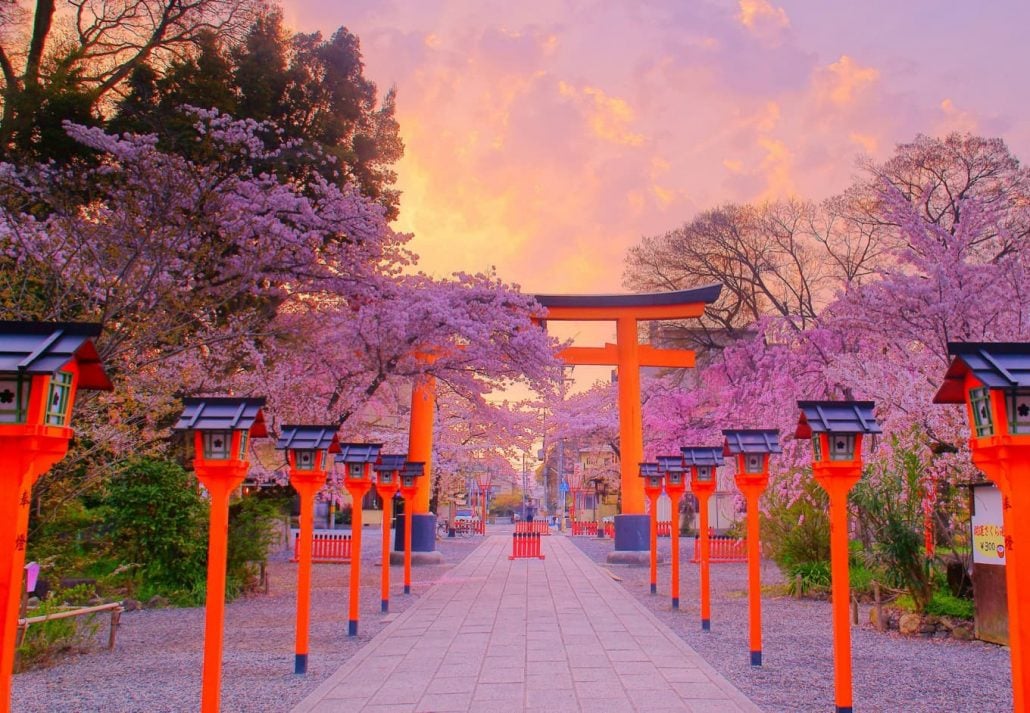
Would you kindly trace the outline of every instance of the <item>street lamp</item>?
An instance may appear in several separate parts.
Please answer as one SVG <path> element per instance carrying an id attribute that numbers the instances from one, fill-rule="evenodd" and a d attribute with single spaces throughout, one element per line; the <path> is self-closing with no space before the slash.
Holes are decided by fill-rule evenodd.
<path id="1" fill-rule="evenodd" d="M 70 427 L 72 408 L 79 389 L 112 390 L 112 384 L 104 371 L 92 340 L 100 335 L 100 325 L 80 324 L 0 321 L 0 485 L 0 559 L 0 614 L 3 618 L 0 645 L 0 712 L 9 712 L 11 683 L 32 488 L 38 478 L 66 455 L 73 431 Z"/>
<path id="2" fill-rule="evenodd" d="M 760 429 L 744 430 L 724 430 L 725 442 L 723 454 L 736 456 L 736 484 L 744 495 L 747 505 L 748 590 L 749 598 L 750 660 L 751 666 L 762 666 L 761 626 L 759 512 L 758 502 L 769 481 L 768 467 L 770 454 L 781 452 L 778 437 L 778 430 Z"/>
<path id="3" fill-rule="evenodd" d="M 172 430 L 193 434 L 194 470 L 198 479 L 208 492 L 210 501 L 208 563 L 206 594 L 205 646 L 202 679 L 202 693 L 201 710 L 205 713 L 215 713 L 219 709 L 228 529 L 228 504 L 231 493 L 242 484 L 250 466 L 247 456 L 248 439 L 267 436 L 263 413 L 264 398 L 207 397 L 183 399 L 184 410 Z"/>
<path id="4" fill-rule="evenodd" d="M 390 550 L 389 542 L 392 514 L 393 498 L 400 487 L 400 474 L 406 462 L 406 454 L 380 454 L 379 461 L 373 465 L 378 477 L 375 486 L 383 504 L 382 539 L 381 612 L 386 614 L 389 610 Z"/>
<path id="5" fill-rule="evenodd" d="M 286 452 L 290 483 L 300 496 L 300 527 L 298 553 L 295 666 L 295 674 L 306 674 L 309 651 L 310 595 L 313 540 L 313 521 L 314 501 L 317 494 L 325 485 L 327 476 L 327 454 L 339 452 L 339 442 L 335 425 L 283 425 L 275 448 Z"/>
<path id="6" fill-rule="evenodd" d="M 671 542 L 671 587 L 672 609 L 679 609 L 679 563 L 680 559 L 679 544 L 679 519 L 680 501 L 686 489 L 684 460 L 682 455 L 675 456 L 657 456 L 659 471 L 665 475 L 665 489 L 671 500 L 671 530 L 670 534 Z"/>
<path id="7" fill-rule="evenodd" d="M 348 443 L 340 443 L 340 452 L 335 459 L 337 463 L 342 463 L 344 467 L 344 484 L 352 499 L 351 532 L 351 568 L 349 580 L 349 605 L 348 636 L 356 636 L 358 631 L 360 586 L 361 542 L 363 511 L 363 499 L 372 487 L 371 474 L 371 467 L 378 459 L 382 444 Z"/>
<path id="8" fill-rule="evenodd" d="M 682 447 L 683 463 L 691 469 L 691 491 L 698 500 L 699 516 L 699 528 L 700 602 L 702 631 L 710 631 L 710 530 L 708 520 L 709 511 L 708 506 L 710 496 L 715 492 L 717 468 L 723 466 L 724 462 L 722 447 Z"/>
<path id="9" fill-rule="evenodd" d="M 850 598 L 847 505 L 848 493 L 861 477 L 862 469 L 861 447 L 863 435 L 880 434 L 881 430 L 873 415 L 874 404 L 870 401 L 797 401 L 801 413 L 795 436 L 800 439 L 811 438 L 813 447 L 813 473 L 816 480 L 829 496 L 831 551 L 831 581 L 834 639 L 835 696 L 837 713 L 852 713 L 852 691 L 849 604 Z"/>
<path id="10" fill-rule="evenodd" d="M 487 520 L 488 504 L 488 497 L 492 483 L 492 474 L 489 469 L 484 469 L 478 473 L 476 481 L 478 486 L 481 500 L 481 508 L 482 514 L 480 524 L 480 534 L 485 535 L 485 528 Z"/>
<path id="11" fill-rule="evenodd" d="M 644 491 L 649 500 L 650 508 L 650 594 L 656 594 L 657 590 L 657 501 L 662 491 L 664 478 L 657 462 L 645 462 L 639 464 L 639 474 L 644 480 Z"/>
<path id="12" fill-rule="evenodd" d="M 1023 622 L 1030 616 L 1030 557 L 1023 556 L 1030 547 L 1030 398 L 1030 343 L 948 343 L 948 352 L 954 357 L 934 398 L 934 403 L 965 403 L 970 429 L 970 446 L 973 464 L 997 485 L 1003 496 L 1003 529 L 1005 537 L 1006 577 L 1014 710 L 1025 710 L 1030 684 L 1030 627 Z"/>
<path id="13" fill-rule="evenodd" d="M 412 528 L 414 500 L 419 492 L 418 479 L 424 475 L 425 469 L 425 464 L 421 462 L 412 462 L 408 461 L 404 465 L 400 475 L 400 490 L 404 503 L 405 526 L 404 533 L 404 594 L 410 594 L 411 583 Z"/>

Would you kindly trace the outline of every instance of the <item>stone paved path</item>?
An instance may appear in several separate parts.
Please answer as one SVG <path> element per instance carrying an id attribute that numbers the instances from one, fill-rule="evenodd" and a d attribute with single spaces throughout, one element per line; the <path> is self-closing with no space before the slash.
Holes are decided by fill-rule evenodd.
<path id="1" fill-rule="evenodd" d="M 413 606 L 405 611 L 293 710 L 297 713 L 399 711 L 524 711 L 617 713 L 623 711 L 710 713 L 757 712 L 757 708 L 563 536 L 543 537 L 546 560 L 509 560 L 511 536 L 492 535 Z"/>

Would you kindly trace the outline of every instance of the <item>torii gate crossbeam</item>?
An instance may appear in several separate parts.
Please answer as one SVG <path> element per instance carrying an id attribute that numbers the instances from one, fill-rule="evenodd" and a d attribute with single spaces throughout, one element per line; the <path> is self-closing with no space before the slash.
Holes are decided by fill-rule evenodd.
<path id="1" fill-rule="evenodd" d="M 643 321 L 700 318 L 706 307 L 718 298 L 722 286 L 717 284 L 693 289 L 664 293 L 617 295 L 535 295 L 538 302 L 547 309 L 546 321 L 614 321 L 616 325 L 616 344 L 606 344 L 602 347 L 568 347 L 559 354 L 565 363 L 575 365 L 609 365 L 618 368 L 619 419 L 620 423 L 620 467 L 622 514 L 616 517 L 615 551 L 647 551 L 649 522 L 644 512 L 643 482 L 638 473 L 639 464 L 643 459 L 642 410 L 640 396 L 640 367 L 693 368 L 695 361 L 693 350 L 661 349 L 638 343 L 638 322 Z"/>

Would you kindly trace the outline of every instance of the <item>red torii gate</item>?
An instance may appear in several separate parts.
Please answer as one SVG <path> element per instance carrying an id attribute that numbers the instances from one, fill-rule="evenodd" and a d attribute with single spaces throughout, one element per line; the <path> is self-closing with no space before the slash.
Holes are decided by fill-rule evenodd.
<path id="1" fill-rule="evenodd" d="M 639 367 L 693 368 L 695 364 L 695 352 L 684 349 L 662 349 L 638 342 L 638 321 L 697 318 L 703 315 L 706 306 L 718 298 L 722 286 L 717 284 L 693 289 L 663 293 L 614 295 L 535 295 L 538 302 L 547 309 L 546 320 L 571 321 L 614 321 L 616 325 L 616 344 L 607 343 L 601 347 L 567 347 L 559 355 L 569 365 L 611 365 L 618 369 L 618 386 L 620 429 L 620 469 L 622 514 L 615 518 L 615 551 L 641 552 L 649 549 L 649 520 L 645 514 L 643 481 L 638 472 L 639 463 L 643 461 L 643 439 Z"/>

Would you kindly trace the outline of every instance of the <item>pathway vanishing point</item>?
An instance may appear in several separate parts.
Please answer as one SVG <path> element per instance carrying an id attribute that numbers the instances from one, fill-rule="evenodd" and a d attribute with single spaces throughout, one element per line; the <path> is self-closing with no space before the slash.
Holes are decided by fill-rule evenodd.
<path id="1" fill-rule="evenodd" d="M 543 537 L 545 559 L 509 560 L 511 536 L 491 536 L 294 709 L 293 713 L 436 711 L 530 711 L 565 712 L 675 711 L 690 713 L 729 713 L 760 710 L 563 536 Z"/>

